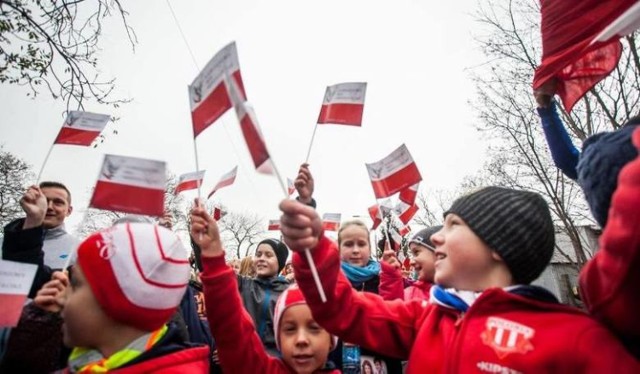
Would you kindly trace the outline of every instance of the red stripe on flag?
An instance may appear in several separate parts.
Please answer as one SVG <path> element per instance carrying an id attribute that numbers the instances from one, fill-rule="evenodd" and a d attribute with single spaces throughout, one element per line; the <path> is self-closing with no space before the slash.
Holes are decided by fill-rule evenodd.
<path id="1" fill-rule="evenodd" d="M 241 129 L 250 153 L 255 167 L 257 168 L 269 159 L 269 155 L 264 142 L 255 125 L 252 121 L 250 115 L 246 113 L 240 122 Z"/>
<path id="2" fill-rule="evenodd" d="M 281 230 L 280 229 L 280 225 L 278 224 L 269 224 L 268 226 L 268 230 L 271 231 Z"/>
<path id="3" fill-rule="evenodd" d="M 155 216 L 162 216 L 164 211 L 164 190 L 127 185 L 99 180 L 96 184 L 90 204 L 91 207 L 101 209 L 119 211 L 127 213 L 148 215 Z"/>
<path id="4" fill-rule="evenodd" d="M 339 223 L 338 222 L 330 221 L 323 221 L 323 229 L 326 231 L 337 231 L 339 227 Z"/>
<path id="5" fill-rule="evenodd" d="M 413 205 L 399 215 L 399 217 L 398 217 L 403 224 L 406 225 L 410 222 L 419 209 L 419 207 L 415 205 Z"/>
<path id="6" fill-rule="evenodd" d="M 221 82 L 204 100 L 192 113 L 192 120 L 194 136 L 195 138 L 210 125 L 216 121 L 220 117 L 228 110 L 232 107 L 232 103 L 224 82 Z M 240 89 L 244 99 L 246 100 L 246 94 L 244 88 L 240 71 L 238 70 L 231 75 Z"/>
<path id="7" fill-rule="evenodd" d="M 181 192 L 188 190 L 197 189 L 199 185 L 203 184 L 202 183 L 202 180 L 187 180 L 177 185 L 175 191 L 175 195 L 179 194 Z"/>
<path id="8" fill-rule="evenodd" d="M 54 142 L 54 144 L 63 144 L 85 146 L 89 146 L 96 138 L 100 133 L 100 132 L 89 131 L 76 129 L 67 127 L 62 127 L 57 137 Z"/>
<path id="9" fill-rule="evenodd" d="M 22 313 L 22 310 L 27 297 L 26 294 L 19 295 L 11 294 L 0 294 L 0 302 L 2 306 L 0 316 L 0 326 L 5 327 L 13 327 L 17 326 L 19 320 Z"/>
<path id="10" fill-rule="evenodd" d="M 421 180 L 421 176 L 419 172 L 416 164 L 413 162 L 385 178 L 380 180 L 373 180 L 371 181 L 375 195 L 377 199 L 388 197 L 406 188 L 415 184 Z"/>
<path id="11" fill-rule="evenodd" d="M 328 124 L 326 123 L 357 126 L 361 126 L 364 104 L 358 104 L 336 103 L 322 105 L 317 124 Z"/>

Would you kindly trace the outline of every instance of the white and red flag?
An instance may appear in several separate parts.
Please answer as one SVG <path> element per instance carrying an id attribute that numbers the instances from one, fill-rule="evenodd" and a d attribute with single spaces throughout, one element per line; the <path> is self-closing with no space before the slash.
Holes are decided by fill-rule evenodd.
<path id="1" fill-rule="evenodd" d="M 199 171 L 187 173 L 180 175 L 178 181 L 174 194 L 177 195 L 183 191 L 195 189 L 199 188 L 202 184 L 205 172 L 205 170 L 201 170 Z"/>
<path id="2" fill-rule="evenodd" d="M 100 134 L 112 117 L 108 115 L 79 111 L 70 111 L 67 116 L 63 125 L 53 144 L 61 144 L 85 146 L 89 146 Z"/>
<path id="3" fill-rule="evenodd" d="M 215 192 L 224 187 L 229 186 L 233 184 L 236 178 L 237 174 L 237 167 L 236 165 L 233 169 L 222 176 L 219 181 L 213 189 L 209 194 L 207 198 L 210 198 Z"/>
<path id="4" fill-rule="evenodd" d="M 245 102 L 235 106 L 236 111 L 242 132 L 244 138 L 252 158 L 255 167 L 258 172 L 266 174 L 272 174 L 272 170 L 270 156 L 256 118 L 253 108 Z"/>
<path id="5" fill-rule="evenodd" d="M 164 199 L 166 175 L 166 162 L 139 158 L 114 155 L 105 155 L 104 161 L 89 206 L 95 208 L 137 214 L 155 216 L 162 216 L 164 212 Z"/>
<path id="6" fill-rule="evenodd" d="M 377 203 L 374 205 L 368 208 L 368 211 L 371 218 L 373 222 L 373 224 L 371 229 L 374 230 L 382 223 L 382 218 L 383 218 L 380 212 L 380 209 Z"/>
<path id="7" fill-rule="evenodd" d="M 18 323 L 30 289 L 34 280 L 38 268 L 37 265 L 10 261 L 0 260 L 0 327 L 15 327 Z"/>
<path id="8" fill-rule="evenodd" d="M 406 225 L 398 230 L 398 233 L 403 237 L 410 233 L 411 231 L 411 230 L 410 226 Z"/>
<path id="9" fill-rule="evenodd" d="M 322 219 L 323 229 L 327 231 L 338 231 L 340 225 L 341 219 L 341 213 L 324 213 Z"/>
<path id="10" fill-rule="evenodd" d="M 406 204 L 402 202 L 399 202 L 395 210 L 399 220 L 405 225 L 407 225 L 415 215 L 419 209 L 418 205 L 412 204 L 413 205 Z"/>
<path id="11" fill-rule="evenodd" d="M 371 181 L 375 195 L 377 199 L 388 197 L 406 188 L 414 185 L 420 182 L 422 178 L 418 169 L 406 146 L 403 144 L 382 160 L 366 165 Z"/>
<path id="12" fill-rule="evenodd" d="M 233 107 L 233 102 L 229 90 L 229 85 L 235 85 L 238 89 L 241 101 L 247 100 L 241 76 L 237 51 L 235 41 L 226 46 L 215 55 L 195 79 L 189 87 L 189 95 L 193 129 L 194 137 L 196 137 L 204 130 L 221 116 L 229 109 Z"/>
<path id="13" fill-rule="evenodd" d="M 268 231 L 273 231 L 280 230 L 280 220 L 278 219 L 274 220 L 269 220 L 268 225 Z"/>
<path id="14" fill-rule="evenodd" d="M 222 207 L 214 206 L 212 214 L 212 216 L 214 219 L 214 220 L 218 221 L 222 218 L 227 214 L 227 211 L 223 210 Z"/>
<path id="15" fill-rule="evenodd" d="M 571 111 L 576 102 L 601 80 L 611 73 L 618 63 L 622 48 L 619 37 L 633 32 L 640 24 L 640 11 L 637 0 L 547 0 L 541 2 L 541 12 L 542 60 L 535 72 L 532 88 L 537 89 L 551 79 L 557 79 L 557 91 L 567 111 Z"/>
<path id="16" fill-rule="evenodd" d="M 290 196 L 295 192 L 295 188 L 294 181 L 289 178 L 287 178 L 287 188 L 289 196 Z"/>
<path id="17" fill-rule="evenodd" d="M 366 83 L 362 82 L 355 82 L 351 83 L 342 83 L 327 87 L 317 123 L 320 124 L 337 124 L 344 125 L 361 126 L 363 113 L 366 90 Z"/>
<path id="18" fill-rule="evenodd" d="M 418 191 L 419 183 L 416 183 L 416 184 L 406 188 L 401 191 L 400 192 L 399 196 L 399 200 L 407 204 L 412 205 L 414 204 L 417 197 Z"/>

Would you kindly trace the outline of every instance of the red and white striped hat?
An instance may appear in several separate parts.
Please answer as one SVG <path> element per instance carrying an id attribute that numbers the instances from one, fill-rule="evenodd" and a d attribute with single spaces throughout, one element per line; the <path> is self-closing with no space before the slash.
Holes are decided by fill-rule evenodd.
<path id="1" fill-rule="evenodd" d="M 148 331 L 158 329 L 169 320 L 177 308 L 186 290 L 190 273 L 187 251 L 177 236 L 169 230 L 154 224 L 144 223 L 122 223 L 93 234 L 81 243 L 78 249 L 77 262 L 86 278 L 96 299 L 107 315 L 121 323 Z"/>
<path id="2" fill-rule="evenodd" d="M 287 308 L 295 305 L 306 304 L 306 301 L 302 293 L 297 284 L 293 284 L 280 295 L 277 301 L 274 312 L 274 334 L 278 351 L 280 348 L 279 329 L 282 317 Z M 338 339 L 336 335 L 331 335 L 331 350 L 336 347 Z"/>

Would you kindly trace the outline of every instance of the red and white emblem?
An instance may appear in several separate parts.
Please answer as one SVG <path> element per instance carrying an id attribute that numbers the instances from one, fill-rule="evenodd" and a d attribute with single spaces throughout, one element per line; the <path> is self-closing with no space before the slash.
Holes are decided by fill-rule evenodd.
<path id="1" fill-rule="evenodd" d="M 483 343 L 493 348 L 499 358 L 502 359 L 512 353 L 519 353 L 523 354 L 534 349 L 531 340 L 535 333 L 534 329 L 516 322 L 496 317 L 488 317 L 486 324 L 486 329 L 481 335 Z"/>

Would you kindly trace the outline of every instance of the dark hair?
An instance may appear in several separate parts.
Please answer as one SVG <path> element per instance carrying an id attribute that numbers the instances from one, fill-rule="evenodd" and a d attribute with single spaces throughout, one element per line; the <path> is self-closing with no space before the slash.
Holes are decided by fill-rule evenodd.
<path id="1" fill-rule="evenodd" d="M 68 188 L 63 184 L 59 182 L 51 181 L 42 181 L 44 182 L 40 182 L 39 186 L 41 189 L 44 188 L 56 188 L 63 189 L 67 194 L 67 199 L 70 206 L 71 204 L 71 194 Z"/>

